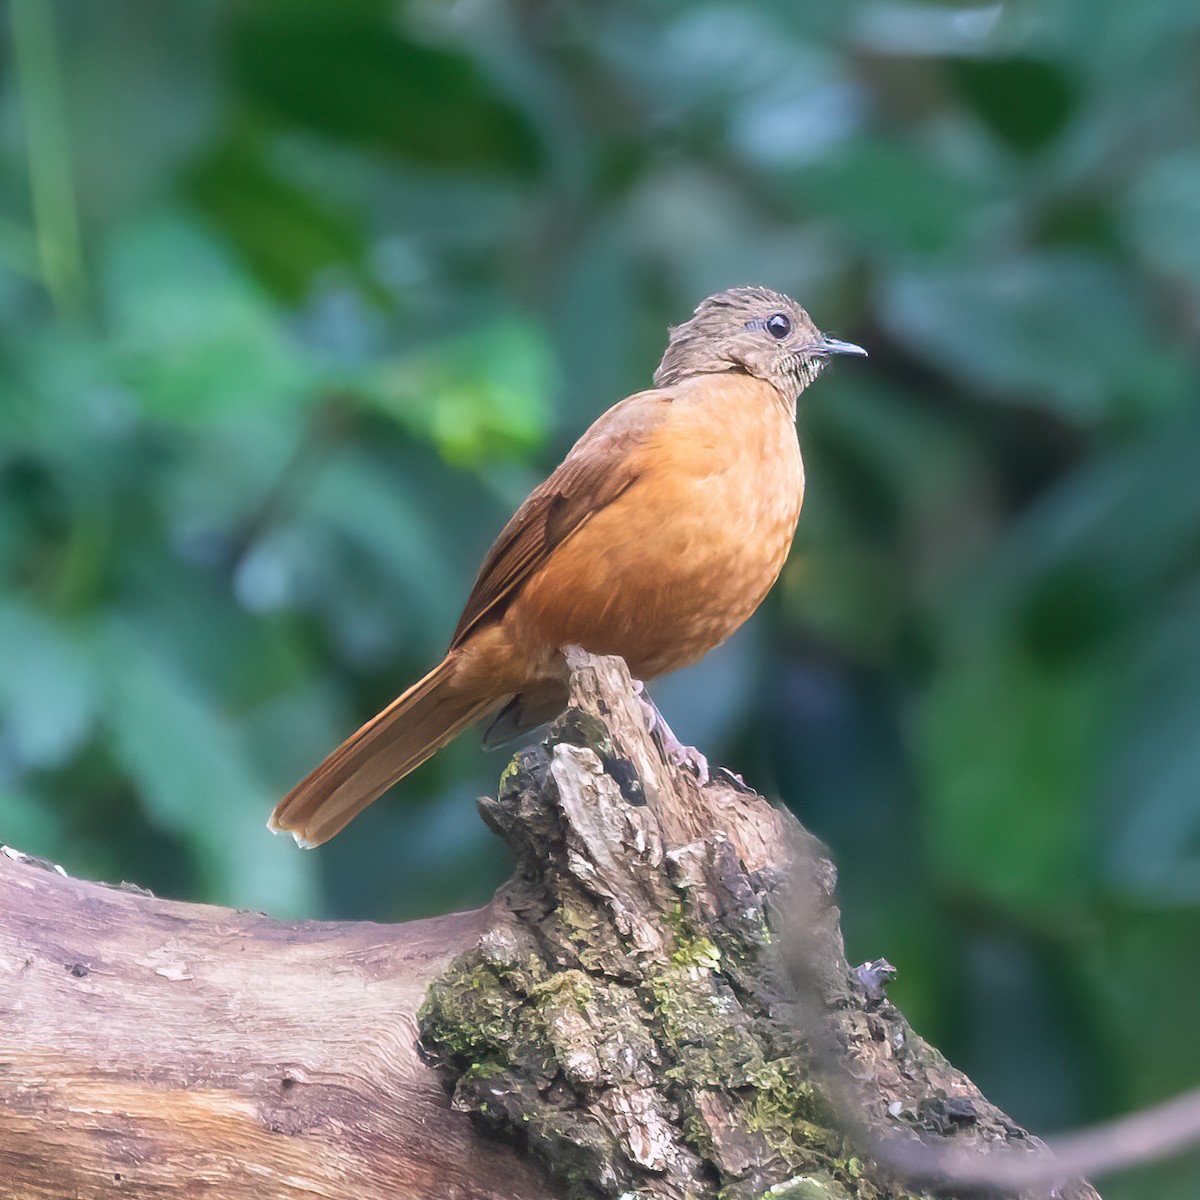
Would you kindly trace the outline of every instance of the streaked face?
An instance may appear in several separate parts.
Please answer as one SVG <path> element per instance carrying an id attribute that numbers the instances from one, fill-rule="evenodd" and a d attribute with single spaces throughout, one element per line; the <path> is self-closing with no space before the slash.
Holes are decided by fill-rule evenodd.
<path id="1" fill-rule="evenodd" d="M 689 321 L 672 329 L 669 345 L 654 380 L 662 386 L 696 374 L 739 369 L 773 384 L 782 394 L 795 398 L 817 375 L 832 354 L 866 354 L 860 347 L 823 336 L 800 305 L 785 295 L 764 288 L 746 287 L 715 294 L 702 301 Z"/>

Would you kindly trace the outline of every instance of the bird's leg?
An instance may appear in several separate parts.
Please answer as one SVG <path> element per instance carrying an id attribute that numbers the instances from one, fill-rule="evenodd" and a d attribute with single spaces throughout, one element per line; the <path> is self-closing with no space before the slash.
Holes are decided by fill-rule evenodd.
<path id="1" fill-rule="evenodd" d="M 706 756 L 696 748 L 683 745 L 674 733 L 648 694 L 642 681 L 633 680 L 634 688 L 643 707 L 648 730 L 659 746 L 665 758 L 674 765 L 685 767 L 694 773 L 702 786 L 707 785 L 714 777 L 742 794 L 756 794 L 741 776 L 722 766 L 711 772 Z"/>
<path id="2" fill-rule="evenodd" d="M 644 710 L 648 730 L 659 746 L 666 760 L 671 764 L 685 768 L 693 772 L 702 786 L 710 781 L 710 771 L 707 759 L 698 749 L 682 744 L 646 691 L 644 683 L 635 679 L 634 686 Z"/>

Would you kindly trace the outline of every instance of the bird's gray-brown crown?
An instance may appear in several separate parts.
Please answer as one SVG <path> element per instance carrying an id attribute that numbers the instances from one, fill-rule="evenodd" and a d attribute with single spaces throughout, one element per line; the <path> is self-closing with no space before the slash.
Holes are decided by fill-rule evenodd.
<path id="1" fill-rule="evenodd" d="M 668 347 L 653 379 L 657 386 L 668 386 L 694 375 L 739 370 L 771 383 L 791 403 L 818 374 L 831 354 L 867 354 L 861 347 L 824 336 L 797 302 L 781 293 L 760 287 L 738 287 L 704 298 L 688 321 L 670 330 Z"/>

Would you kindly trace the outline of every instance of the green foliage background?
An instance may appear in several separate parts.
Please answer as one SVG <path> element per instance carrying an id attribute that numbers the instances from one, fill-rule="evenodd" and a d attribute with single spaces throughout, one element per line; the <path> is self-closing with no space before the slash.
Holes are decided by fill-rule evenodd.
<path id="1" fill-rule="evenodd" d="M 1045 1131 L 1120 1112 L 1200 1081 L 1194 1014 L 1200 985 L 1200 136 L 1200 11 L 1192 0 L 1025 0 L 971 8 L 898 2 L 515 2 L 6 0 L 0 45 L 0 839 L 86 875 L 274 913 L 397 919 L 480 902 L 507 868 L 471 806 L 504 765 L 463 738 L 319 854 L 303 856 L 262 828 L 274 798 L 441 652 L 482 553 L 510 511 L 598 411 L 648 381 L 669 324 L 712 289 L 759 281 L 798 295 L 825 329 L 870 347 L 869 362 L 838 364 L 804 400 L 800 420 L 810 488 L 792 561 L 759 618 L 699 668 L 654 689 L 677 729 L 792 806 L 837 852 L 850 956 L 896 962 L 895 995 L 923 1031 L 1019 1118 Z M 1111 1183 L 1108 1197 L 1194 1197 L 1200 1178 L 1194 1159 Z"/>

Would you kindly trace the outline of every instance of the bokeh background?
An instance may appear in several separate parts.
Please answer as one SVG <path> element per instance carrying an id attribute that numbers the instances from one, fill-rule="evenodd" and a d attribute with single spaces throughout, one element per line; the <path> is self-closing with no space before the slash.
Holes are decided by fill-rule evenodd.
<path id="1" fill-rule="evenodd" d="M 472 807 L 505 765 L 468 734 L 321 852 L 304 856 L 262 828 L 275 798 L 440 654 L 483 552 L 514 506 L 600 410 L 648 381 L 666 333 L 707 292 L 750 281 L 791 291 L 826 330 L 870 347 L 869 361 L 837 363 L 801 403 L 809 492 L 792 561 L 758 618 L 703 665 L 654 689 L 676 730 L 794 809 L 836 851 L 850 958 L 889 957 L 901 972 L 892 992 L 918 1026 L 1016 1117 L 1044 1132 L 1130 1110 L 1200 1080 L 1200 357 L 1200 11 L 1193 0 L 1013 0 L 973 7 L 897 2 L 522 2 L 5 0 L 0 47 L 0 839 L 92 878 L 132 880 L 165 894 L 296 915 L 399 919 L 483 901 L 508 867 Z M 1196 1158 L 1110 1182 L 1108 1197 L 1195 1197 L 1200 1179 Z"/>

